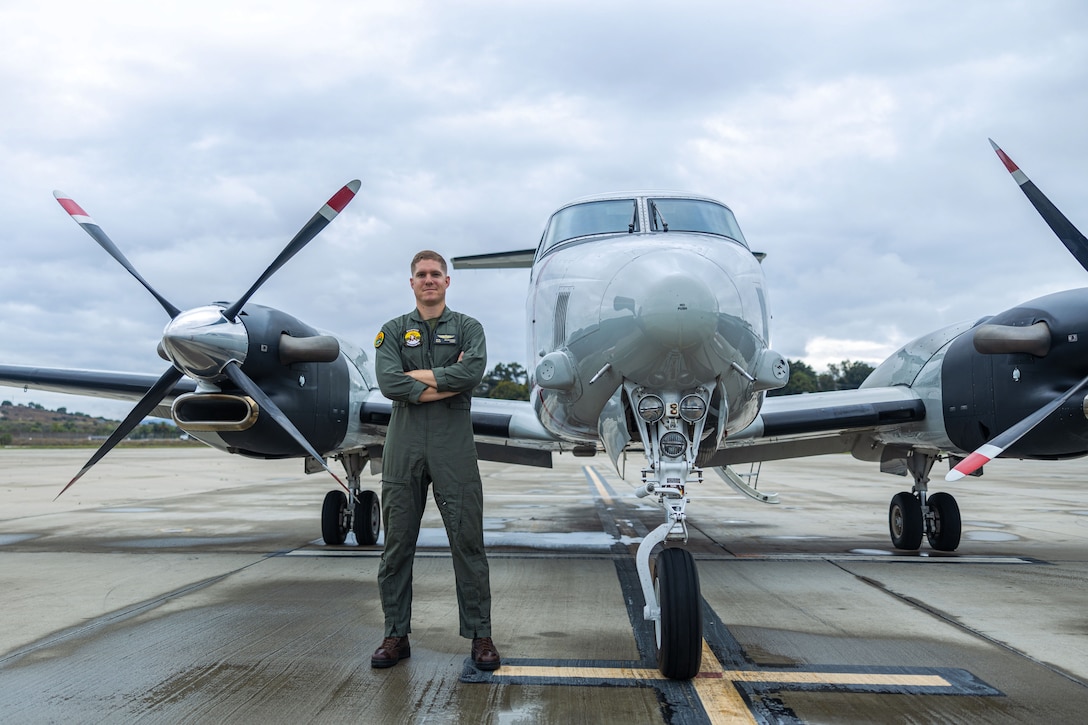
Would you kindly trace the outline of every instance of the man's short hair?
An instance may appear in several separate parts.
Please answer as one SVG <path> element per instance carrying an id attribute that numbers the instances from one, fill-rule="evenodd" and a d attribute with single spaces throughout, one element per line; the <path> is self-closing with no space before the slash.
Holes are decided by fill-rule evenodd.
<path id="1" fill-rule="evenodd" d="M 424 260 L 431 260 L 439 263 L 442 269 L 443 274 L 448 274 L 446 260 L 439 254 L 431 250 L 422 250 L 413 257 L 410 270 L 413 277 L 418 262 Z"/>

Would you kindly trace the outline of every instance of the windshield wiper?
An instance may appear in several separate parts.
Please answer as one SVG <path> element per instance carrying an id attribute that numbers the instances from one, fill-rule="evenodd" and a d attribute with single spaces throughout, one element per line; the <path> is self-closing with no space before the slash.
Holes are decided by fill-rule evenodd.
<path id="1" fill-rule="evenodd" d="M 660 219 L 663 231 L 668 232 L 669 231 L 668 224 L 665 219 L 663 215 L 658 208 L 656 203 L 651 201 L 650 203 L 654 220 Z"/>

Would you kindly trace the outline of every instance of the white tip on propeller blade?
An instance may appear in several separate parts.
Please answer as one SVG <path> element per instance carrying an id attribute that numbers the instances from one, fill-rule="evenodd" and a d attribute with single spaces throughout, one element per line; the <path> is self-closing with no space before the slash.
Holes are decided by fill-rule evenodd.
<path id="1" fill-rule="evenodd" d="M 79 224 L 95 224 L 94 220 L 67 194 L 58 190 L 54 190 L 53 194 L 55 198 L 65 211 Z"/>

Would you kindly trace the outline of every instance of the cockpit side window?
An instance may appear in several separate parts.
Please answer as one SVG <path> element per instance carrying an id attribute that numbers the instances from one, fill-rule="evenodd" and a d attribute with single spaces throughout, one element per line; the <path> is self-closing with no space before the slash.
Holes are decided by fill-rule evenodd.
<path id="1" fill-rule="evenodd" d="M 713 234 L 728 237 L 747 244 L 732 212 L 724 206 L 709 201 L 694 199 L 666 198 L 649 199 L 651 223 L 651 231 L 698 232 Z"/>
<path id="2" fill-rule="evenodd" d="M 639 222 L 635 199 L 622 199 L 589 202 L 569 206 L 555 213 L 549 221 L 541 243 L 541 252 L 563 241 L 584 236 L 613 233 L 631 233 L 639 231 Z"/>

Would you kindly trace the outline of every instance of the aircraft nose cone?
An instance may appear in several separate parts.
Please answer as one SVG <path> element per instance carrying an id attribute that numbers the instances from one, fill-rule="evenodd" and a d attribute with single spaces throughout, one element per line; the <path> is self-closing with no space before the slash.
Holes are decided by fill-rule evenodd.
<path id="1" fill-rule="evenodd" d="M 248 337 L 243 324 L 226 320 L 218 306 L 207 306 L 183 312 L 166 325 L 161 342 L 163 349 L 173 364 L 187 373 L 198 378 L 212 378 L 219 374 L 226 363 L 231 360 L 244 361 L 248 348 Z"/>
<path id="2" fill-rule="evenodd" d="M 636 311 L 636 315 L 648 337 L 663 347 L 684 349 L 704 342 L 714 334 L 718 317 L 718 307 L 716 297 L 701 280 L 681 275 L 670 275 L 656 281 L 646 290 Z"/>
<path id="3" fill-rule="evenodd" d="M 659 252 L 645 255 L 634 260 L 620 270 L 610 287 L 604 303 L 619 312 L 633 313 L 642 333 L 651 341 L 665 348 L 682 350 L 704 343 L 714 336 L 722 308 L 722 292 L 728 297 L 736 297 L 735 289 L 726 281 L 727 289 L 715 291 L 704 277 L 702 270 L 707 266 L 706 260 L 695 255 L 672 252 Z"/>

